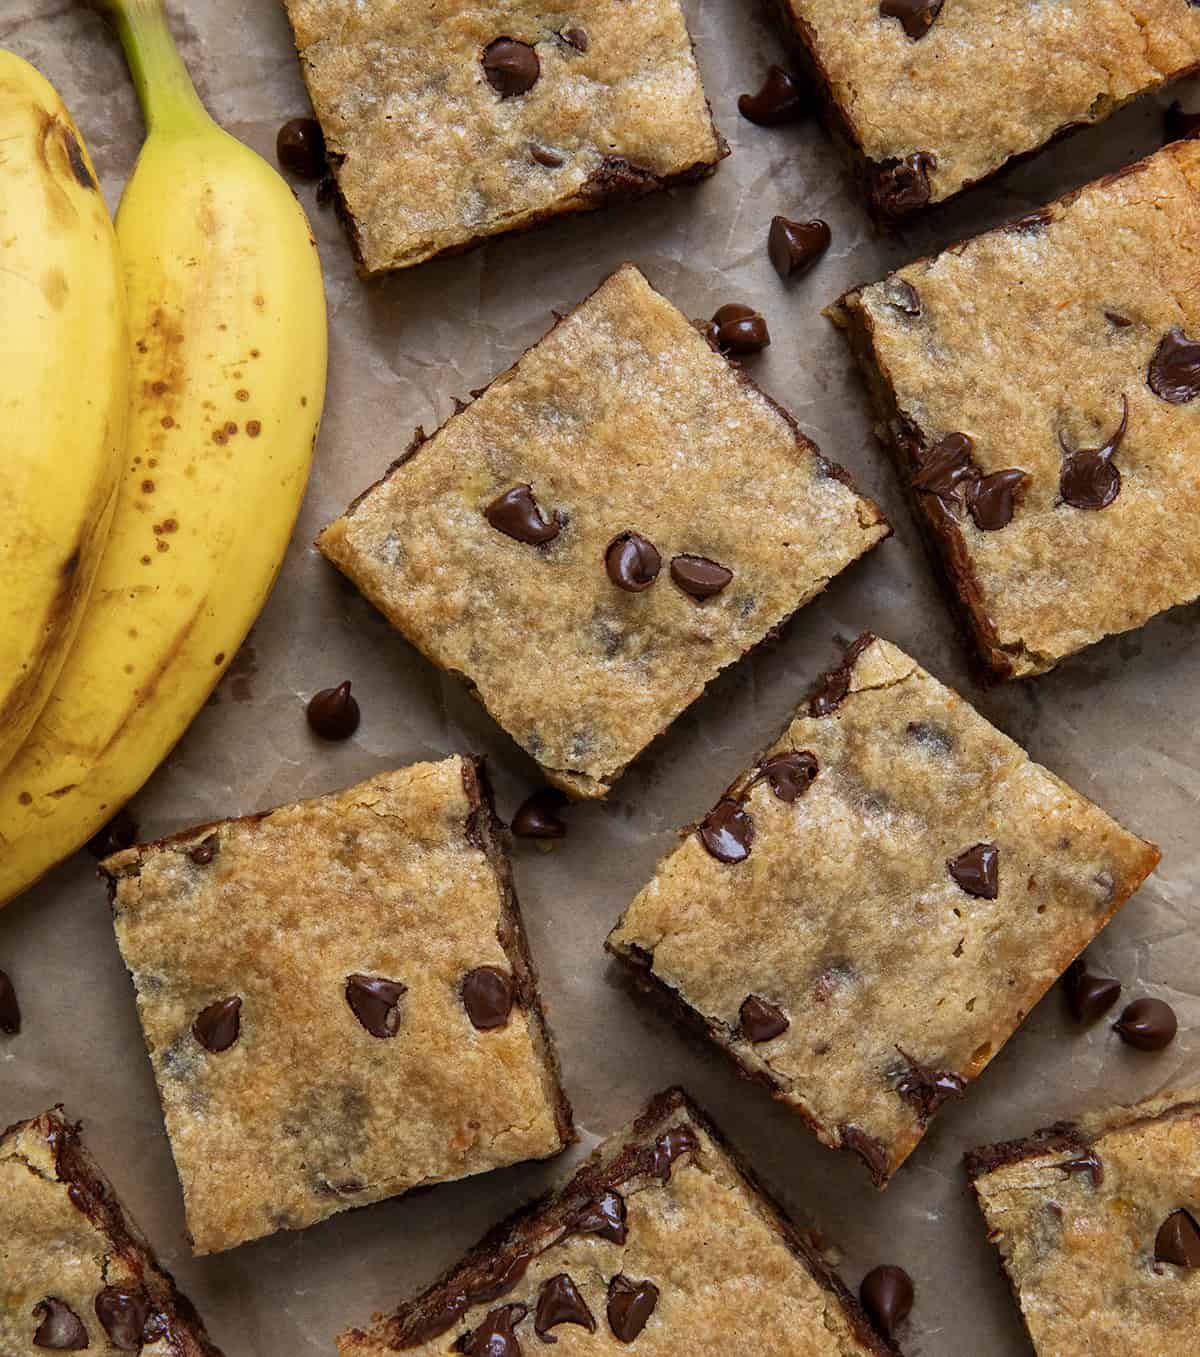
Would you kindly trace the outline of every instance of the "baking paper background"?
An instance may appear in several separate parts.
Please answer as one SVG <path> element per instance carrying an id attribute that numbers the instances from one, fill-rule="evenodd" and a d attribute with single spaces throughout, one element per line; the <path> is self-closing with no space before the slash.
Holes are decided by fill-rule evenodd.
<path id="1" fill-rule="evenodd" d="M 838 1245 L 850 1286 L 879 1261 L 901 1262 L 917 1279 L 917 1305 L 903 1344 L 908 1353 L 999 1357 L 1028 1348 L 959 1164 L 964 1148 L 1025 1133 L 1084 1108 L 1137 1098 L 1200 1074 L 1200 865 L 1194 839 L 1200 757 L 1198 608 L 1182 609 L 1085 652 L 1048 676 L 984 693 L 970 683 L 959 643 L 884 455 L 871 434 L 867 401 L 842 341 L 819 311 L 845 288 L 1031 207 L 1157 147 L 1164 94 L 1062 144 L 898 241 L 881 238 L 867 222 L 836 152 L 814 123 L 768 130 L 739 119 L 735 102 L 782 53 L 777 38 L 750 0 L 689 0 L 686 6 L 714 116 L 734 151 L 707 183 L 543 229 L 367 286 L 358 280 L 338 221 L 301 186 L 324 259 L 331 327 L 329 398 L 311 485 L 282 576 L 264 613 L 208 707 L 132 806 L 145 838 L 338 788 L 385 769 L 466 749 L 487 754 L 502 816 L 540 782 L 533 766 L 457 683 L 422 660 L 310 546 L 313 536 L 406 445 L 416 424 L 434 429 L 468 390 L 485 384 L 626 258 L 691 316 L 706 316 L 726 300 L 750 301 L 766 315 L 774 342 L 747 369 L 888 512 L 897 532 L 805 610 L 778 639 L 723 676 L 621 780 L 607 803 L 572 808 L 569 838 L 548 853 L 517 843 L 516 881 L 585 1150 L 636 1112 L 650 1093 L 679 1080 L 707 1107 L 796 1218 Z M 823 1149 L 801 1123 L 635 995 L 602 950 L 604 936 L 686 822 L 705 810 L 757 749 L 775 736 L 815 675 L 864 627 L 896 641 L 1074 786 L 1163 848 L 1164 865 L 1091 949 L 1097 968 L 1177 1006 L 1182 1033 L 1166 1052 L 1151 1056 L 1124 1048 L 1105 1023 L 1081 1032 L 1053 990 L 961 1102 L 948 1105 L 886 1194 L 875 1193 L 856 1158 Z M 149 1064 L 93 859 L 81 853 L 0 915 L 0 965 L 16 982 L 25 1019 L 20 1037 L 0 1040 L 0 1126 L 62 1101 L 228 1357 L 330 1356 L 335 1332 L 423 1288 L 500 1216 L 566 1175 L 571 1160 L 516 1168 L 348 1213 L 211 1258 L 193 1259 Z M 271 160 L 278 125 L 309 110 L 283 9 L 273 0 L 169 0 L 184 54 L 212 113 Z M 100 19 L 71 0 L 0 0 L 0 42 L 33 61 L 56 84 L 82 127 L 113 207 L 141 142 L 141 123 L 120 50 Z M 766 226 L 773 213 L 830 221 L 834 246 L 811 274 L 785 287 L 766 260 Z M 307 733 L 303 705 L 315 690 L 348 678 L 363 707 L 362 727 L 350 743 L 322 746 Z"/>

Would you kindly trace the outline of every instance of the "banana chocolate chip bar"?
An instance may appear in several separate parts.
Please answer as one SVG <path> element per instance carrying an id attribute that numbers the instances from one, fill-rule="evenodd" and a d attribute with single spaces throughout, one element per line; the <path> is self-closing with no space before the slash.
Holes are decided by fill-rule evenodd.
<path id="1" fill-rule="evenodd" d="M 899 1348 L 873 1330 L 861 1308 L 806 1237 L 795 1229 L 740 1162 L 715 1128 L 677 1088 L 658 1096 L 632 1125 L 610 1136 L 559 1193 L 499 1225 L 433 1288 L 366 1330 L 352 1329 L 338 1336 L 339 1357 L 382 1357 L 400 1350 L 423 1354 L 465 1353 L 477 1357 L 520 1357 L 559 1341 L 562 1352 L 584 1356 L 632 1352 L 641 1357 L 676 1357 L 680 1353 L 778 1354 L 782 1357 L 898 1357 Z"/>
<path id="2" fill-rule="evenodd" d="M 865 633 L 801 708 L 783 734 L 666 857 L 610 935 L 607 945 L 645 984 L 806 1120 L 825 1144 L 857 1152 L 881 1188 L 914 1149 L 942 1104 L 966 1090 L 1046 991 L 1155 867 L 1160 854 L 1063 783 L 892 644 Z"/>
<path id="3" fill-rule="evenodd" d="M 1107 635 L 1139 627 L 1156 613 L 1200 596 L 1200 269 L 1191 236 L 1200 202 L 1200 143 L 1185 140 L 1027 216 L 844 295 L 828 313 L 846 332 L 876 401 L 880 435 L 888 443 L 923 530 L 986 670 L 996 679 L 1039 673 Z"/>
<path id="4" fill-rule="evenodd" d="M 625 265 L 429 439 L 422 437 L 318 537 L 317 546 L 407 638 L 437 664 L 464 677 L 499 724 L 540 764 L 548 780 L 575 797 L 603 797 L 631 760 L 697 698 L 722 669 L 738 660 L 891 531 L 880 511 L 799 431 L 794 421 L 702 337 L 695 327 L 631 265 Z"/>
<path id="5" fill-rule="evenodd" d="M 215 1252 L 284 1228 L 300 1228 L 351 1207 L 524 1160 L 553 1156 L 573 1139 L 572 1121 L 542 1011 L 508 868 L 480 770 L 474 760 L 456 757 L 377 776 L 351 789 L 253 817 L 210 825 L 117 853 L 101 865 L 111 879 L 116 936 L 131 976 L 184 1195 L 189 1230 L 197 1253 Z"/>
<path id="6" fill-rule="evenodd" d="M 966 1155 L 967 1171 L 1036 1352 L 1042 1357 L 1084 1352 L 1090 1357 L 1126 1357 L 1130 1354 L 1193 1357 L 1200 1328 L 1200 1087 L 1162 1093 L 1143 1103 L 1056 1124 L 1026 1139 L 984 1147 Z"/>
<path id="7" fill-rule="evenodd" d="M 324 135 L 344 217 L 363 275 L 373 275 L 469 248 L 486 238 L 702 178 L 729 152 L 712 120 L 679 0 L 590 0 L 551 9 L 532 0 L 490 0 L 467 6 L 455 0 L 286 0 L 305 79 Z"/>

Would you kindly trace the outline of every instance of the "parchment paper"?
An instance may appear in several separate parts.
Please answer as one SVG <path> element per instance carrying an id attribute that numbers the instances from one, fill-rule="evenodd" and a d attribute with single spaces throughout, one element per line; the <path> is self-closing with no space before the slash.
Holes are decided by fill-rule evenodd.
<path id="1" fill-rule="evenodd" d="M 900 1262 L 915 1275 L 918 1297 L 905 1351 L 995 1357 L 1028 1349 L 959 1164 L 963 1149 L 1200 1075 L 1199 862 L 1193 834 L 1200 781 L 1198 608 L 1183 609 L 1084 653 L 1052 675 L 986 693 L 976 690 L 892 473 L 870 432 L 867 402 L 840 338 L 818 312 L 844 288 L 1034 206 L 1157 147 L 1163 96 L 1057 147 L 898 242 L 877 236 L 856 201 L 837 154 L 815 124 L 763 130 L 738 118 L 735 100 L 782 50 L 750 0 L 686 0 L 705 83 L 733 154 L 707 183 L 498 243 L 367 286 L 358 281 L 338 222 L 301 187 L 323 254 L 332 325 L 329 399 L 310 489 L 279 585 L 221 688 L 133 807 L 145 837 L 331 790 L 387 768 L 468 749 L 488 755 L 502 815 L 539 782 L 534 768 L 458 684 L 428 665 L 312 549 L 312 537 L 406 445 L 414 425 L 438 426 L 456 395 L 486 383 L 625 258 L 632 259 L 689 315 L 707 315 L 726 300 L 750 301 L 767 315 L 774 342 L 749 370 L 890 514 L 897 533 L 805 610 L 780 639 L 726 674 L 620 782 L 608 802 L 571 809 L 569 838 L 547 854 L 524 842 L 515 848 L 517 883 L 585 1149 L 636 1112 L 650 1093 L 679 1080 L 709 1109 L 796 1217 L 840 1244 L 849 1285 L 880 1260 Z M 1125 1049 L 1104 1023 L 1080 1033 L 1052 991 L 961 1103 L 948 1105 L 886 1194 L 877 1194 L 854 1158 L 825 1150 L 795 1118 L 636 998 L 601 950 L 604 936 L 683 824 L 707 808 L 754 751 L 774 736 L 835 647 L 867 626 L 903 646 L 1065 779 L 1163 848 L 1164 865 L 1092 949 L 1097 964 L 1124 981 L 1127 997 L 1156 993 L 1178 1007 L 1181 1036 L 1157 1057 Z M 81 853 L 0 915 L 0 964 L 18 985 L 25 1030 L 0 1042 L 0 1126 L 61 1101 L 85 1123 L 88 1142 L 229 1357 L 331 1354 L 333 1334 L 423 1287 L 505 1212 L 565 1176 L 572 1160 L 516 1168 L 353 1212 L 205 1260 L 190 1257 L 178 1187 L 127 978 L 92 859 Z M 170 0 L 184 54 L 213 114 L 268 158 L 280 122 L 309 110 L 282 7 L 273 0 Z M 0 38 L 54 80 L 84 129 L 113 207 L 141 141 L 141 124 L 120 51 L 99 18 L 70 0 L 0 0 Z M 765 257 L 766 228 L 772 213 L 830 221 L 834 247 L 809 276 L 785 288 Z M 322 747 L 307 734 L 303 705 L 314 690 L 350 677 L 364 712 L 356 739 Z"/>

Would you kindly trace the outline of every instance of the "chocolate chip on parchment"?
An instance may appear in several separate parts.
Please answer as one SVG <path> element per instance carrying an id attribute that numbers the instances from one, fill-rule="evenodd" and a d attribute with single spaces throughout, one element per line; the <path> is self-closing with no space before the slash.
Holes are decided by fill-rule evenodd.
<path id="1" fill-rule="evenodd" d="M 1163 121 L 1163 144 L 1194 137 L 1200 132 L 1200 112 L 1186 112 L 1179 101 L 1175 99 L 1164 112 Z"/>
<path id="2" fill-rule="evenodd" d="M 572 1324 L 585 1328 L 590 1334 L 596 1331 L 596 1321 L 572 1278 L 567 1273 L 560 1273 L 546 1280 L 540 1288 L 533 1327 L 538 1337 L 550 1342 L 558 1341 L 549 1331 L 561 1324 Z"/>
<path id="3" fill-rule="evenodd" d="M 892 275 L 883 282 L 881 289 L 887 304 L 909 316 L 916 317 L 922 313 L 922 305 L 918 291 L 913 285 L 898 276 Z"/>
<path id="4" fill-rule="evenodd" d="M 131 846 L 136 841 L 138 830 L 137 824 L 128 810 L 123 808 L 87 842 L 87 851 L 99 860 Z"/>
<path id="5" fill-rule="evenodd" d="M 623 1197 L 614 1190 L 606 1190 L 599 1197 L 588 1203 L 573 1216 L 568 1226 L 572 1233 L 593 1234 L 608 1241 L 621 1245 L 627 1241 L 627 1208 Z"/>
<path id="6" fill-rule="evenodd" d="M 635 1282 L 623 1274 L 617 1274 L 610 1282 L 607 1305 L 607 1318 L 613 1334 L 621 1342 L 632 1343 L 642 1331 L 653 1313 L 659 1298 L 659 1289 L 649 1280 Z"/>
<path id="7" fill-rule="evenodd" d="M 770 783 L 774 796 L 786 802 L 792 802 L 805 793 L 818 775 L 819 767 L 816 756 L 809 751 L 786 751 L 771 756 L 760 765 L 758 776 L 765 778 Z"/>
<path id="8" fill-rule="evenodd" d="M 781 278 L 786 279 L 806 273 L 827 250 L 831 242 L 831 230 L 827 223 L 819 219 L 806 222 L 793 221 L 777 214 L 771 221 L 768 236 L 768 253 L 771 263 Z"/>
<path id="9" fill-rule="evenodd" d="M 1143 997 L 1132 1002 L 1123 1011 L 1113 1028 L 1124 1041 L 1137 1049 L 1149 1052 L 1157 1052 L 1169 1045 L 1177 1033 L 1178 1023 L 1174 1010 L 1164 1002 L 1154 997 Z"/>
<path id="10" fill-rule="evenodd" d="M 672 558 L 670 565 L 671 579 L 682 591 L 698 601 L 703 601 L 720 593 L 733 580 L 733 571 L 704 556 L 681 554 Z"/>
<path id="11" fill-rule="evenodd" d="M 789 1020 L 780 1008 L 758 995 L 749 994 L 741 1005 L 739 1012 L 739 1032 L 747 1041 L 757 1044 L 772 1040 L 782 1034 L 789 1026 Z"/>
<path id="12" fill-rule="evenodd" d="M 1200 1224 L 1187 1209 L 1182 1207 L 1170 1212 L 1156 1234 L 1155 1245 L 1155 1260 L 1172 1264 L 1182 1268 L 1200 1268 Z"/>
<path id="13" fill-rule="evenodd" d="M 799 120 L 809 112 L 814 102 L 809 92 L 790 72 L 778 65 L 770 65 L 760 88 L 756 93 L 739 95 L 738 111 L 744 118 L 758 125 L 775 126 Z"/>
<path id="14" fill-rule="evenodd" d="M 971 846 L 946 863 L 949 874 L 964 892 L 978 898 L 993 900 L 998 896 L 999 848 L 995 843 L 985 842 Z"/>
<path id="15" fill-rule="evenodd" d="M 708 853 L 722 863 L 735 864 L 744 860 L 749 856 L 754 837 L 754 822 L 741 803 L 729 798 L 722 798 L 699 825 L 699 835 L 702 843 Z"/>
<path id="16" fill-rule="evenodd" d="M 460 989 L 462 1001 L 472 1025 L 479 1030 L 489 1030 L 506 1026 L 515 999 L 512 978 L 494 967 L 484 966 L 470 970 L 464 977 Z"/>
<path id="17" fill-rule="evenodd" d="M 199 866 L 206 866 L 212 863 L 219 852 L 220 842 L 218 835 L 214 833 L 208 836 L 198 844 L 192 846 L 188 851 L 188 855 L 193 863 Z"/>
<path id="18" fill-rule="evenodd" d="M 33 1337 L 33 1344 L 41 1348 L 64 1351 L 77 1351 L 89 1347 L 88 1335 L 84 1325 L 76 1313 L 61 1299 L 47 1296 L 33 1307 L 32 1315 L 41 1321 Z"/>
<path id="19" fill-rule="evenodd" d="M 296 177 L 317 180 L 327 173 L 326 144 L 321 126 L 315 119 L 306 117 L 290 119 L 280 127 L 277 136 L 276 148 L 277 160 L 283 169 Z"/>
<path id="20" fill-rule="evenodd" d="M 624 591 L 636 593 L 646 590 L 656 581 L 661 568 L 661 555 L 650 540 L 631 530 L 620 534 L 611 541 L 606 550 L 605 563 L 607 575 L 613 584 Z"/>
<path id="21" fill-rule="evenodd" d="M 567 825 L 559 818 L 558 811 L 568 803 L 568 797 L 556 788 L 547 787 L 534 792 L 521 803 L 511 822 L 511 832 L 518 837 L 538 839 L 556 839 L 566 837 Z"/>
<path id="22" fill-rule="evenodd" d="M 1018 489 L 1029 479 L 1028 473 L 1020 469 L 1012 468 L 997 471 L 970 481 L 966 491 L 966 505 L 976 526 L 983 531 L 997 531 L 1007 526 L 1013 518 L 1015 495 Z"/>
<path id="23" fill-rule="evenodd" d="M 1076 959 L 1067 970 L 1065 981 L 1065 991 L 1069 1010 L 1078 1022 L 1092 1023 L 1110 1009 L 1120 996 L 1122 985 L 1115 979 L 1090 973 L 1082 959 Z"/>
<path id="24" fill-rule="evenodd" d="M 10 978 L 4 971 L 0 969 L 0 1031 L 7 1035 L 14 1036 L 19 1034 L 21 1025 L 21 1014 L 15 988 Z"/>
<path id="25" fill-rule="evenodd" d="M 528 1307 L 520 1303 L 512 1303 L 497 1308 L 487 1313 L 482 1322 L 476 1329 L 463 1336 L 455 1346 L 468 1357 L 521 1357 L 522 1352 L 520 1342 L 513 1329 L 528 1315 Z"/>
<path id="26" fill-rule="evenodd" d="M 117 1287 L 106 1287 L 96 1296 L 94 1304 L 96 1315 L 114 1347 L 122 1351 L 139 1351 L 142 1346 L 144 1331 L 149 1312 L 147 1304 L 143 1297 L 131 1291 Z"/>
<path id="27" fill-rule="evenodd" d="M 349 738 L 359 727 L 361 716 L 360 706 L 351 693 L 351 681 L 345 681 L 334 687 L 319 690 L 310 700 L 306 709 L 307 722 L 314 734 L 327 741 L 339 741 Z"/>
<path id="28" fill-rule="evenodd" d="M 1081 510 L 1100 510 L 1111 504 L 1117 497 L 1121 488 L 1121 473 L 1111 460 L 1121 444 L 1128 426 L 1128 400 L 1122 395 L 1123 414 L 1115 433 L 1100 448 L 1072 450 L 1060 430 L 1059 440 L 1066 456 L 1060 476 L 1060 495 L 1064 503 Z M 1200 345 L 1196 351 L 1200 356 Z"/>
<path id="29" fill-rule="evenodd" d="M 208 1005 L 197 1014 L 192 1025 L 192 1031 L 195 1038 L 205 1049 L 214 1054 L 224 1052 L 236 1043 L 240 1034 L 240 1014 L 242 999 L 237 995 L 224 998 Z"/>
<path id="30" fill-rule="evenodd" d="M 543 516 L 529 484 L 518 484 L 497 497 L 485 510 L 485 516 L 490 525 L 498 531 L 522 543 L 538 545 L 553 541 L 561 532 L 561 524 L 556 515 L 547 521 Z"/>
<path id="31" fill-rule="evenodd" d="M 860 1300 L 875 1328 L 886 1337 L 890 1337 L 911 1311 L 914 1300 L 914 1287 L 911 1277 L 901 1268 L 890 1265 L 882 1265 L 873 1269 L 864 1277 L 860 1286 Z"/>
<path id="32" fill-rule="evenodd" d="M 521 95 L 529 91 L 538 80 L 540 73 L 540 63 L 536 50 L 526 43 L 505 36 L 496 39 L 485 48 L 481 60 L 485 75 L 492 88 L 505 98 Z"/>
<path id="33" fill-rule="evenodd" d="M 937 165 L 936 156 L 919 150 L 900 160 L 885 162 L 876 170 L 872 191 L 872 196 L 879 213 L 886 218 L 902 218 L 925 207 L 930 201 L 932 190 L 929 175 Z"/>
<path id="34" fill-rule="evenodd" d="M 1200 394 L 1200 343 L 1189 339 L 1181 327 L 1175 325 L 1161 340 L 1149 364 L 1147 382 L 1153 392 L 1171 404 L 1186 404 Z"/>
<path id="35" fill-rule="evenodd" d="M 401 1019 L 400 1000 L 408 988 L 399 981 L 357 973 L 346 976 L 345 998 L 354 1015 L 363 1028 L 375 1038 L 390 1039 L 397 1035 Z"/>
<path id="36" fill-rule="evenodd" d="M 944 0 L 880 0 L 879 10 L 881 17 L 898 19 L 908 37 L 915 41 L 925 37 L 941 11 Z"/>
<path id="37" fill-rule="evenodd" d="M 770 344 L 769 332 L 764 317 L 751 307 L 741 303 L 726 303 L 713 314 L 712 321 L 716 328 L 716 342 L 722 353 L 747 354 L 760 351 Z"/>

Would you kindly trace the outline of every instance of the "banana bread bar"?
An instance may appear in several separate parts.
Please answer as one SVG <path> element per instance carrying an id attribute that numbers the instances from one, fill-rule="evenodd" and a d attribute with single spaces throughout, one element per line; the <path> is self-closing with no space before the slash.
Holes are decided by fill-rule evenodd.
<path id="1" fill-rule="evenodd" d="M 145 1357 L 221 1357 L 189 1301 L 178 1292 L 170 1275 L 160 1268 L 146 1240 L 124 1212 L 112 1188 L 83 1145 L 79 1128 L 57 1108 L 10 1128 L 0 1138 L 0 1351 L 7 1357 L 37 1357 L 51 1350 L 107 1355 L 134 1351 Z"/>
<path id="2" fill-rule="evenodd" d="M 373 275 L 469 248 L 490 236 L 526 229 L 548 218 L 591 209 L 710 174 L 729 150 L 713 125 L 679 0 L 582 0 L 573 7 L 548 9 L 529 0 L 489 0 L 468 7 L 450 0 L 286 0 L 305 79 L 325 137 L 344 215 L 362 274 Z"/>
<path id="3" fill-rule="evenodd" d="M 218 1251 L 282 1228 L 301 1228 L 344 1209 L 523 1160 L 553 1156 L 573 1138 L 571 1118 L 543 1017 L 504 852 L 475 760 L 455 757 L 379 775 L 351 789 L 253 817 L 210 825 L 116 854 L 101 865 L 111 878 L 117 939 L 131 973 L 197 1253 Z"/>
<path id="4" fill-rule="evenodd" d="M 1038 673 L 1105 636 L 1140 626 L 1157 612 L 1200 596 L 1200 265 L 1191 239 L 1200 202 L 1200 142 L 1178 142 L 1033 214 L 847 294 L 828 313 L 844 328 L 871 387 L 881 426 L 933 552 L 987 672 L 996 679 Z"/>
<path id="5" fill-rule="evenodd" d="M 706 1031 L 743 1069 L 801 1115 L 825 1144 L 858 1152 L 881 1188 L 918 1143 L 936 1110 L 975 1079 L 1053 982 L 1154 868 L 1159 853 L 1075 793 L 894 646 L 866 634 L 855 643 L 774 745 L 728 789 L 716 806 L 663 861 L 610 936 L 608 946 L 645 984 Z"/>
<path id="6" fill-rule="evenodd" d="M 804 1236 L 796 1230 L 739 1162 L 711 1123 L 676 1088 L 657 1097 L 634 1123 L 606 1140 L 562 1191 L 500 1225 L 428 1292 L 366 1330 L 352 1329 L 338 1337 L 339 1357 L 383 1357 L 398 1350 L 430 1354 L 457 1352 L 495 1357 L 521 1357 L 557 1340 L 563 1353 L 614 1354 L 631 1350 L 643 1357 L 698 1353 L 790 1357 L 885 1357 L 899 1350 L 874 1332 L 858 1304 Z"/>
<path id="7" fill-rule="evenodd" d="M 1090 1357 L 1193 1357 L 1200 1328 L 1200 1088 L 1161 1094 L 1139 1105 L 1052 1126 L 1023 1141 L 1008 1142 L 973 1151 L 966 1158 L 968 1173 L 1038 1357 L 1085 1353 Z"/>
<path id="8" fill-rule="evenodd" d="M 1187 0 L 1077 0 L 1070 3 L 1030 4 L 1028 0 L 770 0 L 788 38 L 813 76 L 826 122 L 849 153 L 875 218 L 886 223 L 899 223 L 993 175 L 1009 161 L 1034 154 L 1057 137 L 1082 126 L 1102 121 L 1122 105 L 1200 67 L 1200 12 Z"/>
<path id="9" fill-rule="evenodd" d="M 428 441 L 422 438 L 317 538 L 318 547 L 410 641 L 441 667 L 464 676 L 493 716 L 541 766 L 548 780 L 575 797 L 602 797 L 632 759 L 704 690 L 705 685 L 823 589 L 832 578 L 891 532 L 883 517 L 799 431 L 793 420 L 711 347 L 680 312 L 626 264 Z"/>

